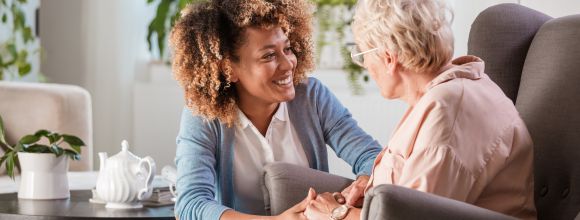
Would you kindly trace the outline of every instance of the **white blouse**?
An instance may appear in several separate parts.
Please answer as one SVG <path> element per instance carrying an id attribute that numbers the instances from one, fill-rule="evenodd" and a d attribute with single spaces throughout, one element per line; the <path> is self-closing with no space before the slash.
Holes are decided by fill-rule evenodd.
<path id="1" fill-rule="evenodd" d="M 238 111 L 238 117 L 240 123 L 235 125 L 234 156 L 233 164 L 234 198 L 238 201 L 246 201 L 241 203 L 236 202 L 237 207 L 233 207 L 238 211 L 250 214 L 265 214 L 264 203 L 264 198 L 262 190 L 263 176 L 263 169 L 265 165 L 274 162 L 285 162 L 305 167 L 309 167 L 308 161 L 302 145 L 292 123 L 289 119 L 286 103 L 281 102 L 269 125 L 264 137 L 239 108 Z"/>

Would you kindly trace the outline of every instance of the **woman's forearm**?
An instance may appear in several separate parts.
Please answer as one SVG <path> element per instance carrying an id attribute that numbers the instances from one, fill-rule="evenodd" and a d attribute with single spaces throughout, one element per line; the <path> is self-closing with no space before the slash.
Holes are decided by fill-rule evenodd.
<path id="1" fill-rule="evenodd" d="M 351 208 L 349 212 L 344 220 L 358 220 L 360 219 L 361 211 L 363 211 L 359 208 L 353 208 L 355 207 Z"/>
<path id="2" fill-rule="evenodd" d="M 261 216 L 246 214 L 232 210 L 232 209 L 226 211 L 221 215 L 220 220 L 252 220 L 256 219 L 257 220 L 261 220 L 274 219 L 274 217 L 272 216 Z"/>

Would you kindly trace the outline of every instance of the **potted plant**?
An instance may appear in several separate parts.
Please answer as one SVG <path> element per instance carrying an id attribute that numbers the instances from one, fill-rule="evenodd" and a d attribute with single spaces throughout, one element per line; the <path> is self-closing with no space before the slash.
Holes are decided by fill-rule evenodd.
<path id="1" fill-rule="evenodd" d="M 80 160 L 81 147 L 86 145 L 80 138 L 72 135 L 55 133 L 47 130 L 40 130 L 32 134 L 23 136 L 16 144 L 12 146 L 7 143 L 5 136 L 5 131 L 2 118 L 0 115 L 0 147 L 5 151 L 4 155 L 0 158 L 0 166 L 5 164 L 8 177 L 15 179 L 14 169 L 20 167 L 21 176 L 18 197 L 26 199 L 61 199 L 70 197 L 67 174 L 68 170 L 68 158 L 75 160 Z M 61 147 L 65 142 L 70 148 L 66 148 Z"/>

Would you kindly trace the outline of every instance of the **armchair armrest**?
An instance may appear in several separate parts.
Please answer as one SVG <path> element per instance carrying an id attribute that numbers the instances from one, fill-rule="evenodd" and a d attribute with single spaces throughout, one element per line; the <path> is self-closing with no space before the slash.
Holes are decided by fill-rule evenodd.
<path id="1" fill-rule="evenodd" d="M 430 219 L 435 220 L 439 219 L 443 220 L 450 219 L 469 219 L 473 220 L 480 219 L 515 219 L 515 218 L 466 203 L 424 192 L 419 191 L 399 186 L 386 184 L 374 187 L 366 193 L 361 219 Z"/>
<path id="2" fill-rule="evenodd" d="M 350 185 L 353 180 L 339 176 L 316 170 L 285 163 L 273 163 L 268 165 L 264 169 L 264 183 L 262 188 L 264 193 L 266 210 L 272 215 L 278 215 L 304 199 L 307 195 L 310 187 L 314 188 L 318 192 L 339 192 Z"/>

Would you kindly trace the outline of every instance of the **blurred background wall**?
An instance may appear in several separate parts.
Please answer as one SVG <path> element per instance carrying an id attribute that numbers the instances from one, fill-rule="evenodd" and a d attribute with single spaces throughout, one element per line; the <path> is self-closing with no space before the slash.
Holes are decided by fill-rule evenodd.
<path id="1" fill-rule="evenodd" d="M 147 25 L 155 13 L 154 7 L 147 5 L 145 0 L 40 0 L 40 41 L 45 54 L 40 65 L 40 71 L 47 77 L 48 82 L 74 84 L 87 88 L 92 95 L 93 101 L 94 137 L 94 153 L 103 151 L 113 154 L 120 150 L 120 144 L 123 139 L 128 140 L 134 153 L 140 156 L 150 155 L 156 159 L 158 167 L 173 163 L 175 151 L 175 138 L 178 128 L 180 114 L 183 104 L 181 90 L 171 78 L 170 69 L 156 61 L 149 52 L 145 41 Z M 329 48 L 322 51 L 321 66 L 311 75 L 322 80 L 351 111 L 362 127 L 385 146 L 393 129 L 407 107 L 401 102 L 384 100 L 380 95 L 375 83 L 363 83 L 364 95 L 353 95 L 345 75 L 335 64 L 338 59 L 336 49 Z M 478 13 L 489 6 L 500 3 L 519 3 L 555 17 L 580 13 L 580 0 L 556 0 L 552 1 L 532 0 L 510 1 L 486 0 L 447 0 L 455 11 L 454 27 L 456 56 L 466 53 L 469 28 Z M 344 176 L 353 177 L 348 166 L 332 154 L 330 161 L 331 172 Z"/>

